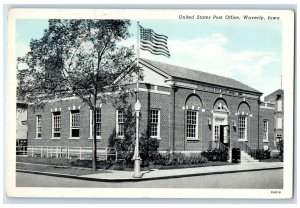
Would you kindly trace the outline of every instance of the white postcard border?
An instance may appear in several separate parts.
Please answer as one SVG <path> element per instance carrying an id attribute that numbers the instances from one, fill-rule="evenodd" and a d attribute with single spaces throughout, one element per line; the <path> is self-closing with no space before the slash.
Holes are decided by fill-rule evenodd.
<path id="1" fill-rule="evenodd" d="M 7 114 L 6 145 L 6 170 L 7 192 L 8 196 L 17 197 L 64 197 L 93 198 L 97 197 L 106 198 L 238 198 L 283 199 L 292 197 L 293 175 L 293 149 L 294 93 L 293 87 L 294 69 L 294 13 L 290 10 L 189 10 L 168 9 L 158 10 L 129 10 L 96 10 L 86 9 L 82 10 L 74 9 L 57 9 L 53 10 L 47 9 L 12 9 L 9 13 L 8 53 L 7 82 L 7 104 L 6 110 Z M 248 13 L 252 15 L 259 14 L 280 16 L 282 20 L 283 30 L 283 48 L 282 57 L 283 87 L 285 94 L 284 112 L 285 144 L 284 173 L 284 186 L 280 194 L 271 194 L 272 189 L 169 189 L 165 188 L 161 189 L 146 188 L 138 189 L 107 188 L 103 189 L 99 188 L 89 188 L 87 192 L 87 188 L 72 188 L 72 192 L 69 188 L 26 188 L 16 187 L 15 154 L 15 140 L 11 138 L 16 138 L 16 125 L 7 125 L 15 123 L 16 113 L 16 97 L 10 95 L 16 95 L 16 80 L 15 39 L 15 20 L 23 18 L 29 19 L 32 18 L 93 18 L 120 19 L 124 18 L 131 19 L 140 19 L 141 15 L 145 19 L 178 19 L 178 11 L 184 11 L 184 13 L 196 13 L 200 11 L 203 14 L 221 14 L 228 13 L 238 15 L 242 15 Z"/>

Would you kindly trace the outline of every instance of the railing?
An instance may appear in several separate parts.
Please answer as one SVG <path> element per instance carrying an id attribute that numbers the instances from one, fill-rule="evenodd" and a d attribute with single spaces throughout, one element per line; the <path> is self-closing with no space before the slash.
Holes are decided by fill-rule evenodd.
<path id="1" fill-rule="evenodd" d="M 219 141 L 215 140 L 210 140 L 209 143 L 209 148 L 207 149 L 211 150 L 218 149 L 222 151 L 228 151 L 229 149 L 229 148 Z"/>
<path id="2" fill-rule="evenodd" d="M 245 142 L 243 141 L 231 140 L 231 144 L 230 144 L 232 148 L 240 148 L 238 149 L 242 150 L 255 159 L 256 157 L 256 149 L 252 147 Z"/>
<path id="3" fill-rule="evenodd" d="M 16 148 L 16 152 L 17 156 L 29 156 L 34 157 L 59 158 L 63 158 L 72 159 L 76 158 L 80 160 L 88 160 L 92 159 L 92 147 L 76 147 L 54 146 L 17 146 Z M 117 161 L 118 159 L 118 152 L 113 148 L 97 148 L 97 159 L 98 161 L 103 160 L 101 161 L 113 160 Z"/>

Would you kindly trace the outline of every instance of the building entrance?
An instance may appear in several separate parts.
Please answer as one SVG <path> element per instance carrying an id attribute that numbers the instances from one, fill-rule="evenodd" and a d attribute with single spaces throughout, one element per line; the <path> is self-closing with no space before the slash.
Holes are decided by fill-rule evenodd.
<path id="1" fill-rule="evenodd" d="M 220 148 L 220 145 L 224 145 L 227 147 L 229 146 L 229 142 L 230 130 L 228 123 L 228 113 L 226 112 L 219 112 L 213 114 L 213 133 L 212 144 L 213 144 L 212 148 Z"/>

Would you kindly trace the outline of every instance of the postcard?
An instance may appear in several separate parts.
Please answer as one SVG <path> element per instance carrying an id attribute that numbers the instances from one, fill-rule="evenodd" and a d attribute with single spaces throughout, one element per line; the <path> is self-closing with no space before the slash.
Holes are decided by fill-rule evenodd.
<path id="1" fill-rule="evenodd" d="M 7 125 L 6 148 L 6 193 L 10 197 L 127 198 L 206 198 L 287 199 L 293 197 L 293 187 L 294 55 L 294 12 L 289 10 L 222 10 L 138 9 L 11 9 L 8 18 L 8 56 L 6 98 Z"/>

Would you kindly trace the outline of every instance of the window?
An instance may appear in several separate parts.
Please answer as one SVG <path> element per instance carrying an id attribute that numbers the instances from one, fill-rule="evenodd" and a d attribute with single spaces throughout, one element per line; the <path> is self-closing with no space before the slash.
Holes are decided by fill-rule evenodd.
<path id="1" fill-rule="evenodd" d="M 122 111 L 117 111 L 117 124 L 116 129 L 117 137 L 124 137 L 124 112 Z"/>
<path id="2" fill-rule="evenodd" d="M 99 137 L 101 136 L 101 108 L 97 108 L 96 111 L 96 136 Z"/>
<path id="3" fill-rule="evenodd" d="M 282 140 L 282 135 L 281 134 L 277 134 L 276 137 L 276 142 L 278 142 Z"/>
<path id="4" fill-rule="evenodd" d="M 214 131 L 214 139 L 215 141 L 219 141 L 220 139 L 220 126 L 218 125 L 216 125 Z"/>
<path id="5" fill-rule="evenodd" d="M 150 113 L 150 137 L 157 138 L 161 137 L 160 136 L 160 111 L 158 110 L 151 110 Z"/>
<path id="6" fill-rule="evenodd" d="M 42 115 L 37 115 L 36 118 L 36 138 L 41 138 L 42 132 L 41 116 Z"/>
<path id="7" fill-rule="evenodd" d="M 238 123 L 238 138 L 241 139 L 246 140 L 247 138 L 247 117 L 245 116 L 239 116 Z"/>
<path id="8" fill-rule="evenodd" d="M 192 111 L 188 110 L 187 113 L 187 138 L 196 139 L 198 139 L 198 134 L 197 129 L 198 131 L 198 126 L 197 111 Z"/>
<path id="9" fill-rule="evenodd" d="M 268 120 L 263 120 L 263 141 L 268 141 Z"/>
<path id="10" fill-rule="evenodd" d="M 60 134 L 61 126 L 61 113 L 59 112 L 53 112 L 52 115 L 52 137 L 55 138 L 60 138 L 61 132 Z"/>
<path id="11" fill-rule="evenodd" d="M 281 112 L 282 110 L 282 101 L 280 98 L 277 102 L 277 111 Z"/>
<path id="12" fill-rule="evenodd" d="M 71 138 L 79 138 L 80 132 L 80 111 L 78 110 L 72 110 L 71 113 Z"/>
<path id="13" fill-rule="evenodd" d="M 101 139 L 101 108 L 96 108 L 96 137 L 97 139 Z M 93 119 L 92 110 L 90 110 L 90 138 L 88 139 L 92 139 L 93 135 Z"/>
<path id="14" fill-rule="evenodd" d="M 277 118 L 277 129 L 282 129 L 282 118 Z"/>

